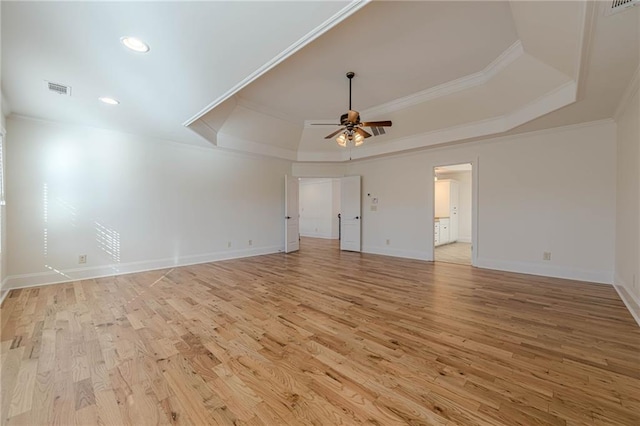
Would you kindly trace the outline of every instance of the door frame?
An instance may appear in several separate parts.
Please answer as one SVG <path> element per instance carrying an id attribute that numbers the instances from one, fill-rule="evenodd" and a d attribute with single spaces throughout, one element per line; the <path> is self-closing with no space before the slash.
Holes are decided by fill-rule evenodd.
<path id="1" fill-rule="evenodd" d="M 438 167 L 443 167 L 461 164 L 470 163 L 472 167 L 471 176 L 472 181 L 471 185 L 472 191 L 472 205 L 471 209 L 472 219 L 472 242 L 471 266 L 477 267 L 477 262 L 479 251 L 479 229 L 478 222 L 479 210 L 478 206 L 479 202 L 479 157 L 464 158 L 448 161 L 438 161 L 430 162 L 429 166 L 431 169 L 429 191 L 431 203 L 429 228 L 428 235 L 430 235 L 430 245 L 431 249 L 430 256 L 427 261 L 435 262 L 434 220 L 435 216 L 435 169 Z"/>
<path id="2" fill-rule="evenodd" d="M 284 227 L 284 252 L 289 253 L 294 252 L 299 250 L 300 241 L 299 230 L 299 178 L 285 175 L 285 195 L 284 210 L 285 215 L 284 220 L 285 220 Z M 290 245 L 289 241 L 290 237 L 289 233 L 290 221 L 294 221 L 296 230 L 295 235 L 295 242 Z M 289 194 L 291 193 L 295 194 L 295 211 L 290 213 L 290 203 Z M 295 188 L 289 186 L 295 182 Z"/>
<path id="3" fill-rule="evenodd" d="M 302 179 L 341 179 L 346 177 L 353 176 L 345 173 L 336 172 L 332 173 L 314 173 L 308 174 L 304 173 L 300 174 L 293 171 L 290 176 L 299 180 Z M 362 250 L 362 210 L 361 212 L 360 217 L 361 235 L 360 233 L 361 245 Z M 362 209 L 362 181 L 361 179 L 361 192 L 360 197 L 361 207 Z M 298 184 L 298 200 L 299 198 L 299 186 Z M 359 175 L 362 179 L 362 177 L 363 176 Z"/>

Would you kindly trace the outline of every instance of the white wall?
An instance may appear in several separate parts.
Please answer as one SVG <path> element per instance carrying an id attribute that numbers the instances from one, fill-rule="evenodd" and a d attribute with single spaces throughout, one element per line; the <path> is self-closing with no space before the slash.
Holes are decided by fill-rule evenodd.
<path id="1" fill-rule="evenodd" d="M 7 259 L 6 252 L 6 209 L 3 202 L 0 206 L 0 304 L 7 292 L 4 288 L 4 284 L 6 276 Z M 4 96 L 0 86 L 0 133 L 4 133 L 6 129 L 6 121 L 4 107 Z M 0 71 L 2 68 L 2 53 L 1 48 L 2 44 L 1 39 L 1 30 L 0 32 Z M 6 142 L 6 134 L 2 139 L 2 153 L 6 152 L 5 148 Z M 0 23 L 2 20 L 1 15 L 2 8 L 2 4 L 0 1 Z M 0 84 L 2 81 L 1 70 L 0 72 Z"/>
<path id="2" fill-rule="evenodd" d="M 616 218 L 615 283 L 622 297 L 640 324 L 640 101 L 637 83 L 626 100 L 617 118 L 617 165 Z"/>
<path id="3" fill-rule="evenodd" d="M 455 172 L 439 173 L 443 179 L 451 179 L 457 181 L 459 189 L 458 212 L 459 222 L 458 241 L 471 243 L 472 237 L 472 171 L 467 171 L 465 172 Z"/>
<path id="4" fill-rule="evenodd" d="M 435 165 L 476 162 L 479 189 L 477 262 L 480 267 L 608 283 L 613 282 L 615 218 L 615 123 L 607 121 L 489 140 L 481 142 L 352 163 L 348 174 L 363 176 L 363 206 L 368 193 L 380 200 L 376 212 L 363 209 L 363 251 L 424 259 L 433 259 L 432 239 L 433 183 L 432 170 Z M 552 252 L 552 261 L 542 261 L 543 251 Z"/>
<path id="5" fill-rule="evenodd" d="M 6 249 L 7 245 L 6 206 L 3 199 L 0 199 L 0 303 L 7 292 L 4 290 L 4 284 L 7 274 L 7 260 Z M 6 154 L 6 142 L 7 136 L 6 134 L 2 135 L 1 133 L 4 131 L 4 127 L 0 127 L 0 141 L 2 145 L 0 148 L 4 157 Z M 6 162 L 2 159 L 3 162 L 2 167 L 6 166 Z M 2 111 L 0 107 L 0 116 L 2 116 Z M 6 175 L 2 177 L 6 179 Z"/>
<path id="6" fill-rule="evenodd" d="M 283 249 L 284 175 L 290 171 L 291 162 L 257 157 L 102 130 L 10 117 L 8 121 L 7 175 L 8 259 L 8 286 L 16 286 L 65 281 L 71 278 L 88 277 L 273 252 Z M 87 265 L 78 265 L 79 254 L 88 254 Z"/>
<path id="7" fill-rule="evenodd" d="M 335 188 L 336 184 L 334 179 L 301 179 L 299 187 L 300 217 L 300 235 L 304 237 L 309 237 L 333 239 L 338 239 L 337 215 L 339 211 L 339 202 L 336 206 L 336 199 Z M 339 183 L 337 196 L 339 200 Z"/>

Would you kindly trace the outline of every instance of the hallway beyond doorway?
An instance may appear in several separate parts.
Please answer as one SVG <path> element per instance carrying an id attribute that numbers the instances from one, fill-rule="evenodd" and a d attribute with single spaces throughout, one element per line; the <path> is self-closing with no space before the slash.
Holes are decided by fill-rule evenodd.
<path id="1" fill-rule="evenodd" d="M 434 260 L 438 262 L 456 263 L 457 264 L 471 265 L 471 243 L 455 242 L 456 243 L 447 244 L 435 247 L 434 256 Z"/>

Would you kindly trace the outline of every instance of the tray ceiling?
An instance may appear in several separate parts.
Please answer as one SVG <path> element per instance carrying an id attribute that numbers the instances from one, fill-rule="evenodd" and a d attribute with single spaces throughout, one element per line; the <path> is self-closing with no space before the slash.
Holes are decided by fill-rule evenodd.
<path id="1" fill-rule="evenodd" d="M 480 138 L 610 117 L 638 66 L 640 8 L 605 17 L 605 3 L 573 1 L 543 2 L 530 1 L 410 2 L 317 2 L 204 2 L 130 3 L 2 2 L 2 93 L 11 113 L 45 119 L 112 129 L 193 144 L 235 150 L 301 161 L 342 161 Z M 386 135 L 368 139 L 363 147 L 345 150 L 323 137 L 333 128 L 310 126 L 316 122 L 334 122 L 348 109 L 347 71 L 354 71 L 353 104 L 364 120 L 392 119 L 394 123 Z M 118 39 L 124 35 L 138 35 L 152 46 L 148 55 L 139 55 L 124 50 Z M 45 92 L 44 80 L 71 85 L 72 97 L 62 97 Z M 114 108 L 97 103 L 98 96 L 116 96 L 122 103 Z"/>

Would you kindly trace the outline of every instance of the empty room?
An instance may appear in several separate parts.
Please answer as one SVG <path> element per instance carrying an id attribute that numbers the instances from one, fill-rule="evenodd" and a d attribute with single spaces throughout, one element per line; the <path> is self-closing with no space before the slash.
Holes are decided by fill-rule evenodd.
<path id="1" fill-rule="evenodd" d="M 11 425 L 638 425 L 640 418 L 640 1 L 264 1 L 178 2 L 0 2 L 0 223 L 0 425 Z"/>

